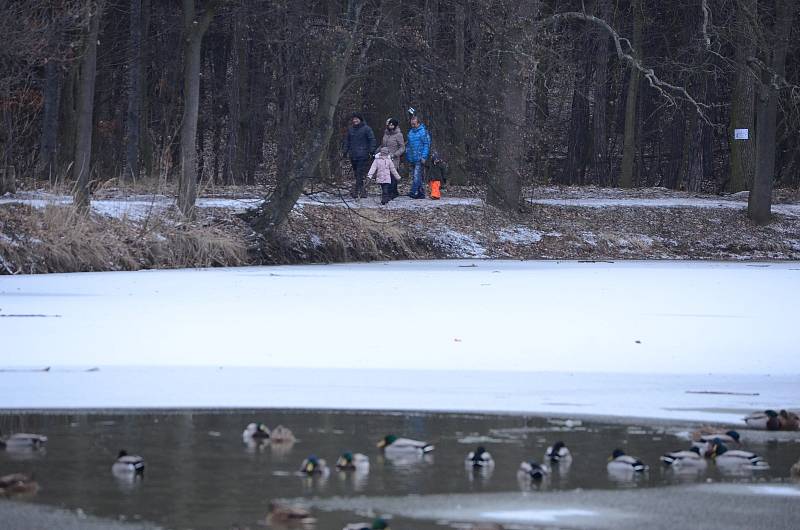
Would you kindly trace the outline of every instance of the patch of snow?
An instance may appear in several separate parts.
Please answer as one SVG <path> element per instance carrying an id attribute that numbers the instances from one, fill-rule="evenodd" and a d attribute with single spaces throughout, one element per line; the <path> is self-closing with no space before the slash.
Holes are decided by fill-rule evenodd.
<path id="1" fill-rule="evenodd" d="M 446 227 L 433 234 L 432 239 L 435 241 L 449 253 L 451 257 L 464 258 L 482 258 L 486 256 L 486 250 L 471 236 Z"/>
<path id="2" fill-rule="evenodd" d="M 583 241 L 592 246 L 597 246 L 597 241 L 596 237 L 594 233 L 587 231 L 585 231 L 580 233 L 580 235 L 583 240 Z"/>
<path id="3" fill-rule="evenodd" d="M 557 523 L 560 519 L 578 516 L 581 517 L 594 517 L 599 514 L 593 511 L 574 508 L 562 508 L 560 509 L 540 509 L 504 511 L 496 511 L 482 512 L 481 516 L 489 520 L 496 521 L 528 523 Z"/>
<path id="4" fill-rule="evenodd" d="M 542 240 L 542 233 L 538 231 L 529 228 L 525 226 L 518 225 L 505 228 L 497 232 L 498 238 L 501 242 L 511 243 L 517 245 L 525 245 L 534 244 Z"/>

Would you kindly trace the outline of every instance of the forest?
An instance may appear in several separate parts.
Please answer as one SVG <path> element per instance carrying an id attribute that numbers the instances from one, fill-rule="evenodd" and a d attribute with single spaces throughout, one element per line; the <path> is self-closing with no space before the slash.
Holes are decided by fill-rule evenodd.
<path id="1" fill-rule="evenodd" d="M 510 212 L 522 208 L 523 189 L 544 184 L 663 188 L 712 193 L 749 191 L 749 216 L 757 225 L 769 222 L 773 188 L 800 186 L 800 45 L 799 2 L 792 0 L 584 0 L 0 0 L 0 143 L 0 195 L 19 186 L 67 186 L 79 207 L 87 207 L 93 190 L 104 184 L 166 186 L 174 191 L 182 215 L 192 217 L 199 186 L 262 185 L 267 202 L 253 215 L 253 225 L 267 232 L 281 226 L 306 186 L 332 184 L 349 178 L 340 150 L 350 115 L 359 111 L 379 135 L 387 118 L 396 117 L 407 132 L 406 108 L 414 106 L 432 135 L 434 148 L 449 162 L 452 183 L 480 186 L 488 203 Z"/>

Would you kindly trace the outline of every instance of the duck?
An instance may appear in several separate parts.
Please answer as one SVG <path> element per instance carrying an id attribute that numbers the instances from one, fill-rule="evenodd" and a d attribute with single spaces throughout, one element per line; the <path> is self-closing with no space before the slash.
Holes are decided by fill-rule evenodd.
<path id="1" fill-rule="evenodd" d="M 607 465 L 608 471 L 615 472 L 625 471 L 626 472 L 641 473 L 648 470 L 650 468 L 638 458 L 627 454 L 620 449 L 614 449 Z"/>
<path id="2" fill-rule="evenodd" d="M 495 463 L 493 458 L 489 452 L 482 446 L 478 446 L 475 451 L 472 451 L 467 454 L 465 461 L 466 466 L 474 468 L 486 468 L 493 467 Z"/>
<path id="3" fill-rule="evenodd" d="M 288 444 L 295 443 L 296 439 L 292 431 L 288 428 L 281 425 L 277 425 L 269 434 L 269 437 L 272 443 L 283 443 Z"/>
<path id="4" fill-rule="evenodd" d="M 402 452 L 426 454 L 434 450 L 434 445 L 425 442 L 407 438 L 400 438 L 392 434 L 387 435 L 377 443 L 377 447 L 382 449 L 387 452 Z"/>
<path id="5" fill-rule="evenodd" d="M 771 430 L 771 431 L 780 430 L 781 426 L 778 412 L 772 409 L 768 409 L 760 412 L 755 412 L 750 414 L 744 418 L 746 425 L 754 429 Z"/>
<path id="6" fill-rule="evenodd" d="M 244 443 L 254 442 L 268 440 L 270 437 L 271 433 L 268 427 L 262 423 L 249 423 L 242 433 L 242 438 Z"/>
<path id="7" fill-rule="evenodd" d="M 703 450 L 697 446 L 693 446 L 687 450 L 680 450 L 667 453 L 660 457 L 661 462 L 668 467 L 679 468 L 684 467 L 701 468 L 705 468 L 707 464 L 705 459 Z"/>
<path id="8" fill-rule="evenodd" d="M 750 469 L 765 470 L 770 467 L 767 461 L 755 453 L 743 450 L 730 450 L 720 439 L 715 439 L 712 443 L 709 455 L 719 466 L 727 466 L 746 467 Z"/>
<path id="9" fill-rule="evenodd" d="M 17 433 L 3 436 L 1 431 L 0 434 L 0 448 L 4 448 L 8 450 L 23 449 L 29 449 L 36 450 L 44 447 L 48 440 L 47 436 L 38 434 L 24 433 Z"/>
<path id="10" fill-rule="evenodd" d="M 780 430 L 791 430 L 791 431 L 800 429 L 800 416 L 793 412 L 785 410 L 781 410 L 778 415 L 780 427 Z"/>
<path id="11" fill-rule="evenodd" d="M 310 511 L 304 507 L 297 505 L 289 505 L 271 501 L 269 504 L 269 509 L 267 517 L 267 524 L 271 526 L 274 523 L 293 523 L 303 525 L 313 525 L 317 520 L 312 516 Z"/>
<path id="12" fill-rule="evenodd" d="M 300 467 L 299 472 L 301 474 L 309 476 L 327 476 L 329 473 L 329 469 L 325 460 L 312 455 L 305 459 L 304 459 Z"/>
<path id="13" fill-rule="evenodd" d="M 518 477 L 537 481 L 541 480 L 550 474 L 550 468 L 545 464 L 540 464 L 533 460 L 521 462 L 518 471 Z"/>
<path id="14" fill-rule="evenodd" d="M 23 495 L 33 495 L 37 493 L 39 489 L 38 483 L 29 475 L 21 473 L 15 473 L 0 477 L 0 496 L 9 497 Z"/>
<path id="15" fill-rule="evenodd" d="M 388 523 L 385 519 L 379 517 L 374 519 L 371 523 L 351 523 L 344 527 L 343 530 L 390 530 Z"/>
<path id="16" fill-rule="evenodd" d="M 727 444 L 741 444 L 741 436 L 737 431 L 731 430 L 720 432 L 708 429 L 704 429 L 693 433 L 692 441 L 706 443 L 713 442 L 714 439 L 719 439 Z"/>
<path id="17" fill-rule="evenodd" d="M 368 472 L 370 464 L 369 459 L 366 455 L 359 453 L 345 452 L 336 460 L 336 468 L 341 471 L 345 471 Z"/>
<path id="18" fill-rule="evenodd" d="M 126 477 L 143 477 L 145 468 L 144 459 L 140 456 L 134 455 L 130 455 L 124 450 L 120 450 L 117 458 L 112 465 L 112 472 L 114 475 Z"/>
<path id="19" fill-rule="evenodd" d="M 562 462 L 571 462 L 572 458 L 571 452 L 564 443 L 563 441 L 556 441 L 553 445 L 548 447 L 545 452 L 544 458 L 554 464 Z"/>

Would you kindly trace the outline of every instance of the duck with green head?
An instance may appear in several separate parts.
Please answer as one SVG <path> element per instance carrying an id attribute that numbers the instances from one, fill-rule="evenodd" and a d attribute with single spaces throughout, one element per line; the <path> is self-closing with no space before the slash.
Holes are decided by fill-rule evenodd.
<path id="1" fill-rule="evenodd" d="M 319 476 L 326 477 L 329 473 L 329 469 L 325 460 L 317 457 L 315 455 L 311 455 L 303 461 L 299 470 L 299 474 L 310 476 Z"/>
<path id="2" fill-rule="evenodd" d="M 398 437 L 393 434 L 387 435 L 377 443 L 377 447 L 382 449 L 386 452 L 401 452 L 425 454 L 434 450 L 434 446 L 432 444 L 422 441 L 406 438 Z"/>
<path id="3" fill-rule="evenodd" d="M 369 459 L 366 455 L 359 453 L 345 452 L 337 459 L 336 466 L 339 471 L 354 471 L 364 473 L 369 471 L 370 464 Z"/>
<path id="4" fill-rule="evenodd" d="M 715 462 L 718 466 L 732 468 L 759 470 L 766 470 L 770 467 L 767 461 L 755 453 L 743 450 L 731 450 L 719 439 L 715 439 L 712 443 L 709 455 Z"/>

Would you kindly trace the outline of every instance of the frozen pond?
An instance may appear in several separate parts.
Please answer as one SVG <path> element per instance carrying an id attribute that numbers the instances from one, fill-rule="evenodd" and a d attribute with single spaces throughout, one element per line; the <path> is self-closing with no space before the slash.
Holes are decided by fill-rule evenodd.
<path id="1" fill-rule="evenodd" d="M 32 501 L 110 518 L 147 521 L 175 529 L 257 528 L 264 520 L 271 498 L 298 499 L 311 506 L 318 521 L 316 528 L 337 530 L 349 522 L 365 520 L 370 512 L 392 516 L 392 530 L 459 528 L 464 521 L 498 521 L 510 528 L 554 527 L 641 528 L 643 514 L 652 528 L 691 526 L 690 514 L 726 528 L 749 528 L 755 517 L 771 528 L 790 528 L 800 490 L 788 480 L 789 468 L 800 455 L 800 433 L 767 443 L 745 435 L 747 448 L 763 455 L 771 464 L 770 471 L 726 474 L 711 463 L 704 472 L 676 474 L 658 465 L 659 455 L 688 445 L 680 426 L 606 424 L 551 417 L 420 413 L 326 412 L 262 410 L 99 413 L 29 413 L 0 415 L 2 431 L 34 431 L 50 436 L 46 452 L 30 453 L 0 451 L 0 475 L 17 471 L 34 472 L 43 489 Z M 575 461 L 540 484 L 519 483 L 515 472 L 522 459 L 541 459 L 547 445 L 561 439 L 571 448 Z M 367 475 L 340 474 L 333 470 L 327 480 L 301 477 L 294 474 L 304 457 L 314 453 L 332 463 L 346 450 L 368 454 L 372 465 Z M 388 432 L 434 442 L 437 449 L 427 458 L 388 458 L 375 447 L 376 442 Z M 240 438 L 243 427 L 252 420 L 291 427 L 298 439 L 294 445 L 245 446 Z M 648 474 L 636 479 L 607 475 L 607 455 L 617 446 L 652 465 Z M 115 479 L 109 468 L 121 448 L 145 456 L 147 466 L 144 481 L 132 483 Z M 463 457 L 480 443 L 495 456 L 496 466 L 491 474 L 476 474 L 464 468 Z M 678 511 L 669 500 L 681 503 Z"/>

